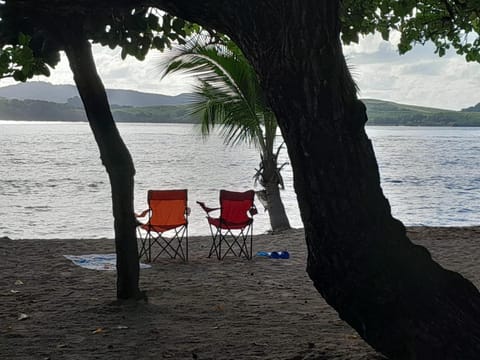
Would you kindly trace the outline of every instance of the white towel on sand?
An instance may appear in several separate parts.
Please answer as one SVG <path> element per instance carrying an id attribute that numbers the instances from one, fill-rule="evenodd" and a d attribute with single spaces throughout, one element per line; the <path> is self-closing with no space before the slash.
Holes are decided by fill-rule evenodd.
<path id="1" fill-rule="evenodd" d="M 72 261 L 76 265 L 89 269 L 98 270 L 116 270 L 116 254 L 88 254 L 86 255 L 64 255 L 64 257 Z M 140 263 L 140 268 L 144 269 L 152 267 L 151 265 Z"/>

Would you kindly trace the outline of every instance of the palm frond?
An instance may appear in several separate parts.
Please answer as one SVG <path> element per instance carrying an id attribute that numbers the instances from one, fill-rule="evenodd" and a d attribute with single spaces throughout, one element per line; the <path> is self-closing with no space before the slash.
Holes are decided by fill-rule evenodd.
<path id="1" fill-rule="evenodd" d="M 244 141 L 259 146 L 262 151 L 266 150 L 263 129 L 263 112 L 266 107 L 264 101 L 262 92 L 253 69 L 240 52 L 233 52 L 225 46 L 213 45 L 203 46 L 197 42 L 181 48 L 173 55 L 166 64 L 163 76 L 175 72 L 184 72 L 195 76 L 199 80 L 199 84 L 194 90 L 203 100 L 193 106 L 195 112 L 203 113 L 201 130 L 205 135 L 217 124 L 221 126 L 221 132 L 227 144 L 233 145 Z"/>

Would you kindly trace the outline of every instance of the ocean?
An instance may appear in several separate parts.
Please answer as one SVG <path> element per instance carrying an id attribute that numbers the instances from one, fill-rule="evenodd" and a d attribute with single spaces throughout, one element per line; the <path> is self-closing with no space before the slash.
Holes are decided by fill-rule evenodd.
<path id="1" fill-rule="evenodd" d="M 34 122 L 0 121 L 0 237 L 7 236 L 14 239 L 31 238 L 113 238 L 110 191 L 109 183 L 88 123 L 61 122 Z M 480 225 L 480 128 L 410 127 L 367 126 L 367 132 L 373 143 L 380 171 L 383 190 L 392 207 L 392 214 L 406 225 L 449 226 Z M 259 162 L 259 156 L 255 148 L 244 145 L 228 147 L 217 133 L 203 139 L 197 126 L 188 124 L 143 124 L 119 123 L 118 127 L 133 157 L 137 173 L 135 177 L 135 210 L 140 211 L 146 208 L 147 189 L 160 189 L 187 188 L 191 210 L 189 230 L 190 235 L 207 235 L 209 230 L 203 211 L 195 202 L 202 201 L 214 208 L 218 203 L 219 189 L 239 190 L 260 189 L 254 183 L 253 176 Z M 286 166 L 283 171 L 286 189 L 281 193 L 292 227 L 302 227 L 292 180 L 291 166 Z M 259 213 L 255 218 L 254 233 L 263 233 L 269 230 L 268 216 L 257 201 Z M 288 161 L 285 150 L 281 161 Z"/>

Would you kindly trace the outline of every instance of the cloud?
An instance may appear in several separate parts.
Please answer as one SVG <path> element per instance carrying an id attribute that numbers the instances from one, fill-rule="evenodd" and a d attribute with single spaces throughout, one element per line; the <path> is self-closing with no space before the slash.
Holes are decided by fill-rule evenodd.
<path id="1" fill-rule="evenodd" d="M 378 53 L 381 48 L 394 48 L 394 43 L 384 41 L 381 37 L 379 33 L 373 35 L 360 37 L 359 43 L 353 43 L 350 45 L 345 47 L 344 51 L 347 56 L 349 55 L 362 54 L 362 55 L 369 54 L 373 54 Z"/>
<path id="2" fill-rule="evenodd" d="M 120 56 L 120 50 L 107 51 L 97 45 L 94 49 L 98 69 L 103 81 L 107 87 L 112 88 L 131 89 L 140 91 L 160 93 L 170 95 L 176 95 L 180 93 L 192 91 L 193 79 L 180 75 L 172 75 L 164 79 L 161 78 L 160 62 L 164 59 L 165 54 L 155 51 L 151 51 L 143 62 L 129 56 L 123 61 Z"/>
<path id="3" fill-rule="evenodd" d="M 98 72 L 106 88 L 127 89 L 171 95 L 175 95 L 186 92 L 191 92 L 194 80 L 188 77 L 180 75 L 172 75 L 162 80 L 159 64 L 164 55 L 161 52 L 151 51 L 143 62 L 129 56 L 124 60 L 121 59 L 119 48 L 112 50 L 106 47 L 102 47 L 98 45 L 93 45 L 94 58 Z M 71 71 L 65 54 L 61 53 L 61 62 L 52 70 L 50 77 L 40 76 L 34 77 L 33 81 L 46 81 L 56 84 L 74 84 L 73 76 Z M 17 83 L 10 79 L 1 80 L 1 86 Z"/>
<path id="4" fill-rule="evenodd" d="M 430 44 L 423 46 L 419 45 L 405 55 L 399 55 L 396 48 L 400 34 L 393 33 L 390 42 L 383 41 L 378 34 L 365 37 L 359 43 L 344 47 L 344 53 L 354 78 L 360 89 L 360 96 L 364 98 L 375 98 L 403 103 L 457 110 L 477 104 L 480 100 L 478 85 L 480 81 L 480 63 L 468 63 L 460 56 L 451 51 L 441 58 L 434 54 L 434 46 Z M 98 71 L 106 88 L 128 89 L 172 95 L 192 91 L 193 78 L 183 75 L 171 75 L 162 80 L 159 64 L 165 55 L 159 52 L 151 51 L 143 63 L 129 56 L 122 61 L 119 49 L 111 50 L 94 44 L 93 49 Z M 34 80 L 49 81 L 56 84 L 73 84 L 73 78 L 66 57 L 62 54 L 62 61 L 53 72 L 50 78 L 38 77 Z M 1 86 L 11 84 L 15 81 L 2 80 Z"/>
<path id="5" fill-rule="evenodd" d="M 374 98 L 410 104 L 457 110 L 477 104 L 480 100 L 478 93 L 478 86 L 480 78 L 480 63 L 468 63 L 460 56 L 451 51 L 443 57 L 438 57 L 432 44 L 418 45 L 404 55 L 399 55 L 393 43 L 383 41 L 376 35 L 364 38 L 353 50 L 350 46 L 344 48 L 348 63 L 353 67 L 353 75 L 360 89 L 360 96 L 364 98 Z"/>

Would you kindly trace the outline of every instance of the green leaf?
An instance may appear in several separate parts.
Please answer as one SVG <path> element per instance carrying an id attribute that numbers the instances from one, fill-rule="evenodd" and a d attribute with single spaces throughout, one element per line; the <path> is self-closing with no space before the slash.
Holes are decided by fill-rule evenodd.
<path id="1" fill-rule="evenodd" d="M 19 44 L 24 46 L 28 46 L 29 43 L 31 38 L 30 36 L 23 34 L 25 33 L 20 33 L 19 36 Z"/>
<path id="2" fill-rule="evenodd" d="M 407 52 L 412 49 L 412 46 L 409 44 L 407 43 L 406 45 L 404 42 L 400 42 L 398 45 L 398 49 L 400 54 L 403 54 Z"/>
<path id="3" fill-rule="evenodd" d="M 389 39 L 389 29 L 387 28 L 382 28 L 381 31 L 381 36 L 383 40 L 388 41 Z"/>
<path id="4" fill-rule="evenodd" d="M 175 18 L 173 21 L 172 26 L 173 32 L 174 30 L 177 34 L 181 34 L 183 35 L 185 34 L 184 30 L 185 22 L 184 20 L 179 18 Z"/>
<path id="5" fill-rule="evenodd" d="M 166 14 L 165 14 L 162 19 L 162 28 L 165 34 L 169 34 L 171 30 L 171 21 L 172 17 L 170 15 Z"/>
<path id="6" fill-rule="evenodd" d="M 10 62 L 10 57 L 8 53 L 0 50 L 0 67 L 4 68 L 8 68 L 8 66 Z"/>
<path id="7" fill-rule="evenodd" d="M 27 76 L 21 71 L 20 70 L 16 70 L 13 72 L 13 76 L 14 80 L 24 82 L 27 80 Z"/>
<path id="8" fill-rule="evenodd" d="M 161 37 L 157 36 L 153 38 L 152 44 L 153 48 L 160 50 L 163 50 L 165 46 L 165 40 Z"/>
<path id="9" fill-rule="evenodd" d="M 149 14 L 148 19 L 148 23 L 149 27 L 155 30 L 160 30 L 159 21 L 159 17 L 153 14 Z"/>

